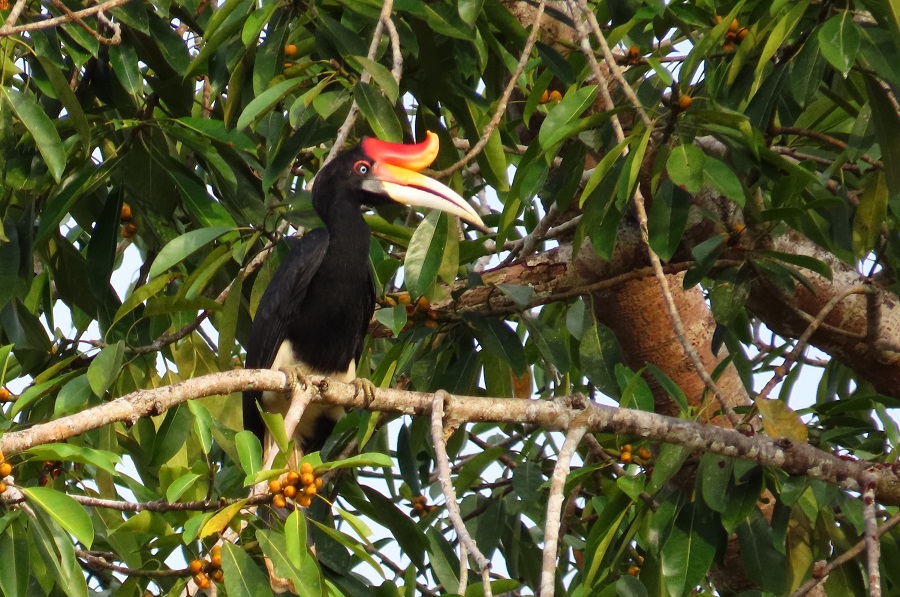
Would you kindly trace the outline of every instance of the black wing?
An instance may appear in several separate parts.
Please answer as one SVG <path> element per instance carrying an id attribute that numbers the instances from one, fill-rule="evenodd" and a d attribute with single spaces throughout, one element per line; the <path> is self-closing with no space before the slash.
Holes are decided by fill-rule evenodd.
<path id="1" fill-rule="evenodd" d="M 297 242 L 287 257 L 275 272 L 259 303 L 256 315 L 252 324 L 245 362 L 246 369 L 266 369 L 270 368 L 283 341 L 289 324 L 303 301 L 312 278 L 321 265 L 329 245 L 329 235 L 325 229 L 319 228 L 308 232 Z M 261 391 L 244 391 L 243 396 L 244 428 L 262 438 L 265 430 L 264 422 L 258 410 L 257 402 L 261 397 Z"/>

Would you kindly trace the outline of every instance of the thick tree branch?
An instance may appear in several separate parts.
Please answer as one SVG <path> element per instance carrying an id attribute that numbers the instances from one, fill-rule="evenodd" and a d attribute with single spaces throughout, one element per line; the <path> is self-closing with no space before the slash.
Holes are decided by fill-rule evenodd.
<path id="1" fill-rule="evenodd" d="M 888 466 L 880 467 L 861 461 L 845 460 L 805 444 L 797 444 L 785 439 L 743 435 L 736 431 L 646 412 L 605 406 L 571 398 L 551 401 L 457 396 L 447 395 L 444 405 L 447 419 L 458 421 L 481 422 L 512 422 L 539 426 L 548 430 L 566 430 L 575 416 L 582 415 L 588 432 L 638 436 L 655 441 L 677 444 L 692 450 L 706 451 L 781 469 L 792 475 L 804 475 L 851 490 L 861 490 L 858 480 L 871 471 L 877 481 L 876 495 L 879 502 L 890 505 L 900 505 L 900 479 Z M 234 370 L 200 377 L 169 386 L 139 391 L 72 415 L 23 430 L 7 432 L 0 439 L 0 451 L 8 457 L 36 445 L 64 440 L 115 422 L 135 423 L 141 417 L 157 415 L 192 398 L 229 394 L 247 389 L 290 392 L 290 377 L 283 372 L 266 370 Z M 313 401 L 355 408 L 430 417 L 434 400 L 433 394 L 392 389 L 376 388 L 370 399 L 354 385 L 337 382 L 321 376 L 307 376 L 303 379 L 314 394 Z"/>

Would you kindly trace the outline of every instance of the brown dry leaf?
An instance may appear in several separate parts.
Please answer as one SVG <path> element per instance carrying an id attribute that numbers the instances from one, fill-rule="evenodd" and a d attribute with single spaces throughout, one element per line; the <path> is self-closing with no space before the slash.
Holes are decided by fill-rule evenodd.
<path id="1" fill-rule="evenodd" d="M 777 399 L 757 399 L 755 403 L 762 417 L 763 427 L 767 435 L 774 438 L 783 437 L 795 442 L 808 443 L 808 429 L 796 413 L 782 401 Z"/>

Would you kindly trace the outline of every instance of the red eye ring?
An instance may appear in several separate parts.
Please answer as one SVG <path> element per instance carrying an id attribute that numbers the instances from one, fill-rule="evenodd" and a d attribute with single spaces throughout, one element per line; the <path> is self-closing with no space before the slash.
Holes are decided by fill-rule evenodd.
<path id="1" fill-rule="evenodd" d="M 363 175 L 368 174 L 371 169 L 371 165 L 369 162 L 362 160 L 356 162 L 353 166 L 353 170 L 356 174 Z"/>

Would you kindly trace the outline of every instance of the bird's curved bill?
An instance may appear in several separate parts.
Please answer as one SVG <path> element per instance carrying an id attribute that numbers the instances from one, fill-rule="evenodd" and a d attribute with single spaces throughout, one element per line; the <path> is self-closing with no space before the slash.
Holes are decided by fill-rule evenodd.
<path id="1" fill-rule="evenodd" d="M 373 173 L 380 190 L 396 202 L 407 205 L 437 209 L 459 217 L 481 228 L 485 228 L 484 224 L 479 215 L 465 199 L 447 186 L 433 179 L 411 170 L 390 164 L 377 162 L 373 166 Z"/>
<path id="2" fill-rule="evenodd" d="M 370 187 L 370 191 L 385 194 L 395 201 L 407 205 L 437 209 L 457 216 L 483 229 L 485 227 L 479 215 L 464 198 L 445 185 L 418 172 L 430 165 L 437 156 L 439 149 L 438 135 L 428 130 L 425 141 L 415 144 L 398 144 L 367 137 L 362 143 L 362 150 L 373 160 L 372 171 L 373 179 L 363 184 Z"/>

